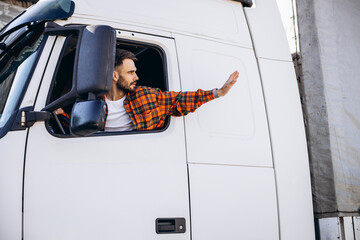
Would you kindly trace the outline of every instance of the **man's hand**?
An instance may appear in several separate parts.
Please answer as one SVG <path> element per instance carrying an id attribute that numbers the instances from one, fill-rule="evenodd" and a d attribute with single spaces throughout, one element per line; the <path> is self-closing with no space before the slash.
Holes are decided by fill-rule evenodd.
<path id="1" fill-rule="evenodd" d="M 217 90 L 218 97 L 225 96 L 237 81 L 237 80 L 239 76 L 239 72 L 237 71 L 236 71 L 232 73 L 229 78 L 221 88 Z"/>
<path id="2" fill-rule="evenodd" d="M 65 113 L 63 109 L 61 108 L 59 108 L 53 112 L 57 115 L 61 115 Z"/>

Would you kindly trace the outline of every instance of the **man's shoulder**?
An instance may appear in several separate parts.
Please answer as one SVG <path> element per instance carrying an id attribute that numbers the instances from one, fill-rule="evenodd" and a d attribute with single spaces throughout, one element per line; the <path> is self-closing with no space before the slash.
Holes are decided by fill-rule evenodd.
<path id="1" fill-rule="evenodd" d="M 144 86 L 138 86 L 133 93 L 136 95 L 151 94 L 156 94 L 160 92 L 161 92 L 161 90 L 157 88 L 155 88 Z"/>

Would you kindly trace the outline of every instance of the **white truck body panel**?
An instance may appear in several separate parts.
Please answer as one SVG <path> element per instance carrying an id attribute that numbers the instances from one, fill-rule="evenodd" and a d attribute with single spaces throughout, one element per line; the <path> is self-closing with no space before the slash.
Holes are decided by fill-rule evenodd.
<path id="1" fill-rule="evenodd" d="M 201 36 L 242 45 L 251 49 L 251 42 L 249 34 L 243 34 L 244 31 L 248 32 L 246 23 L 244 20 L 244 14 L 239 3 L 230 1 L 214 0 L 203 0 L 193 1 L 189 0 L 179 1 L 167 1 L 161 0 L 148 2 L 139 0 L 131 1 L 121 1 L 105 0 L 100 2 L 82 0 L 76 2 L 77 6 L 76 11 L 74 16 L 106 20 L 119 23 L 123 23 L 129 26 L 133 26 L 142 27 L 152 31 L 155 30 L 160 30 Z"/>
<path id="2" fill-rule="evenodd" d="M 204 108 L 199 108 L 195 113 L 185 117 L 188 155 L 188 163 L 204 163 L 249 166 L 257 166 L 272 167 L 271 151 L 265 110 L 260 81 L 258 74 L 256 61 L 252 51 L 239 47 L 186 36 L 176 35 L 176 39 L 179 55 L 180 70 L 183 90 L 195 89 L 199 87 L 209 89 L 213 86 L 222 86 L 222 76 L 228 76 L 232 69 L 238 69 L 240 76 L 237 83 L 229 94 L 220 101 L 209 102 Z M 257 151 L 260 147 L 263 151 Z M 212 60 L 207 62 L 207 58 Z"/>
<path id="3" fill-rule="evenodd" d="M 287 41 L 286 36 L 281 20 L 278 7 L 277 6 L 276 1 L 256 1 L 256 8 L 250 9 L 244 9 L 248 22 L 252 37 L 254 47 L 257 58 L 274 59 L 285 61 L 292 62 L 291 56 L 289 53 L 289 46 Z"/>
<path id="4" fill-rule="evenodd" d="M 301 117 L 302 114 L 300 106 L 297 86 L 295 81 L 289 81 L 289 77 L 295 78 L 292 63 L 288 62 L 265 60 L 267 59 L 259 59 L 259 67 L 261 72 L 267 109 L 271 139 L 277 187 L 280 227 L 283 239 L 314 239 L 314 228 L 312 220 L 312 211 L 305 211 L 302 209 L 312 209 L 312 203 L 311 192 L 306 186 L 310 185 L 309 171 L 306 142 L 301 139 L 305 139 L 305 131 Z M 306 227 L 299 233 L 299 224 Z M 283 69 L 274 73 L 273 69 Z"/>
<path id="5" fill-rule="evenodd" d="M 27 130 L 14 133 L 10 132 L 0 140 L 1 164 L 8 168 L 15 164 L 16 175 L 4 175 L 16 189 L 16 193 L 0 201 L 2 210 L 11 205 L 13 210 L 6 212 L 0 222 L 0 231 L 11 226 L 10 230 L 0 232 L 0 239 L 18 239 L 21 234 L 24 240 L 73 239 L 175 239 L 179 240 L 246 239 L 314 239 L 310 181 L 305 134 L 298 91 L 288 47 L 274 0 L 256 0 L 256 8 L 244 10 L 240 2 L 226 0 L 172 1 L 123 1 L 105 0 L 101 1 L 75 0 L 75 14 L 65 21 L 56 21 L 61 25 L 71 24 L 108 25 L 116 29 L 118 39 L 155 45 L 163 50 L 166 61 L 166 71 L 169 90 L 182 91 L 220 87 L 232 71 L 237 70 L 241 73 L 238 82 L 226 97 L 208 103 L 189 116 L 171 119 L 168 127 L 162 131 L 147 133 L 101 135 L 92 137 L 57 137 L 51 134 L 43 122 L 37 122 Z M 65 42 L 65 37 L 49 37 L 38 67 L 33 76 L 21 106 L 34 106 L 34 111 L 41 111 L 46 105 L 53 78 Z M 180 217 L 186 219 L 186 232 L 181 234 L 156 234 L 155 229 L 155 219 Z M 12 156 L 9 146 L 21 142 L 15 163 L 8 163 Z M 1 194 L 9 192 L 7 186 L 0 185 Z M 4 224 L 11 215 L 14 219 L 13 223 Z M 25 175 L 22 168 L 25 163 Z"/>
<path id="6" fill-rule="evenodd" d="M 279 229 L 276 196 L 276 191 L 274 179 L 274 172 L 272 168 L 266 168 L 200 164 L 189 164 L 190 188 L 192 215 L 192 239 L 227 239 L 232 240 L 245 238 L 248 239 L 279 239 Z M 262 229 L 256 232 L 256 226 Z"/>
<path id="7" fill-rule="evenodd" d="M 0 150 L 1 154 L 0 163 L 0 175 L 1 173 L 0 189 L 2 196 L 0 199 L 0 210 L 2 214 L 0 214 L 0 231 L 2 239 L 21 239 L 22 221 L 22 195 L 23 183 L 22 179 L 23 173 L 24 158 L 26 131 L 16 132 L 8 134 L 7 138 L 0 139 Z M 16 151 L 9 151 L 15 147 L 20 149 Z"/>

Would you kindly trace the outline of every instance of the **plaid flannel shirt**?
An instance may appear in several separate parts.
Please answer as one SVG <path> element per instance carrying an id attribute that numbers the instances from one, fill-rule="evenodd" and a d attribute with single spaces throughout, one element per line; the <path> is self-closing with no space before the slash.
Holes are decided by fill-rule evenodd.
<path id="1" fill-rule="evenodd" d="M 210 101 L 217 97 L 216 95 L 216 91 L 212 90 L 206 91 L 200 89 L 196 91 L 183 92 L 167 91 L 164 92 L 159 89 L 138 86 L 134 92 L 127 93 L 124 103 L 124 108 L 129 115 L 134 125 L 134 130 L 151 130 L 160 128 L 164 126 L 166 116 L 183 116 L 195 111 L 199 107 L 205 103 Z M 109 111 L 106 108 L 106 113 Z"/>

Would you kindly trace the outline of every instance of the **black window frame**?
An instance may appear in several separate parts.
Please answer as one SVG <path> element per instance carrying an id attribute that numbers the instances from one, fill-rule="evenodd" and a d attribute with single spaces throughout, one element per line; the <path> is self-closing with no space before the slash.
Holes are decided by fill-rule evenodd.
<path id="1" fill-rule="evenodd" d="M 161 91 L 169 91 L 168 71 L 167 62 L 167 57 L 164 50 L 158 45 L 144 41 L 131 40 L 122 38 L 117 38 L 117 46 L 128 46 L 123 48 L 123 49 L 131 51 L 130 48 L 146 48 L 156 52 L 159 56 L 161 61 L 163 79 L 162 77 L 162 87 L 160 87 Z M 170 116 L 167 116 L 163 127 L 159 129 L 149 130 L 143 130 L 121 131 L 107 132 L 103 131 L 99 132 L 86 137 L 106 136 L 123 135 L 157 133 L 166 131 L 170 124 Z M 51 95 L 54 85 L 55 80 L 65 52 L 66 46 L 68 39 L 66 39 L 63 44 L 62 49 L 59 56 L 59 60 L 53 74 L 50 87 L 48 93 L 46 100 L 46 105 L 50 103 Z M 49 125 L 49 121 L 46 121 L 45 124 L 47 130 L 52 136 L 60 138 L 72 138 L 77 137 L 71 134 L 55 133 Z M 141 78 L 139 82 L 141 83 Z M 148 87 L 153 87 L 152 85 Z M 70 35 L 66 37 L 70 37 Z"/>

